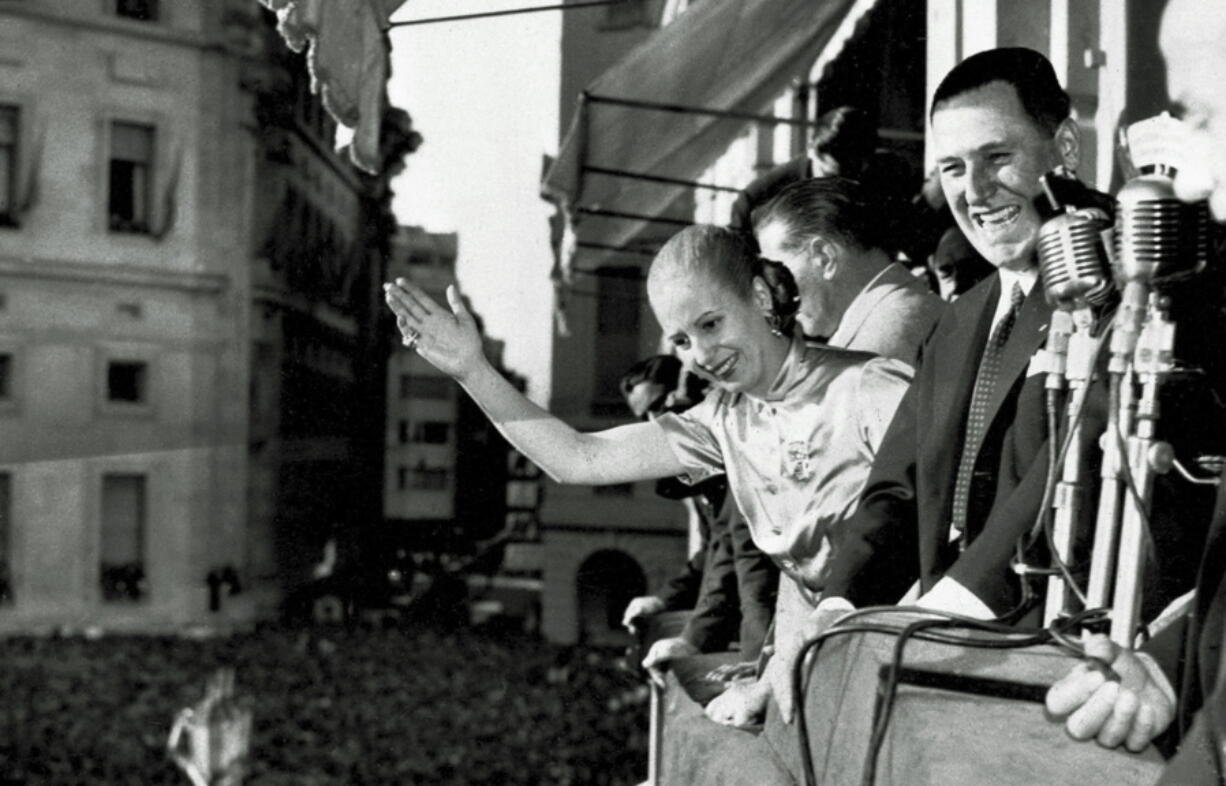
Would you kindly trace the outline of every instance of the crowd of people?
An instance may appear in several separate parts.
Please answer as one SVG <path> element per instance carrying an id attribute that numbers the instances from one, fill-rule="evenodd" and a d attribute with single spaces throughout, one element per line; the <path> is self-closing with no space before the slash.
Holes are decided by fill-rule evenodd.
<path id="1" fill-rule="evenodd" d="M 458 381 L 513 444 L 559 483 L 603 484 L 678 477 L 694 485 L 721 478 L 750 538 L 743 542 L 779 570 L 773 624 L 758 664 L 705 707 L 710 721 L 737 726 L 755 725 L 773 708 L 785 723 L 792 717 L 792 665 L 802 646 L 854 608 L 901 603 L 931 612 L 1031 626 L 1042 616 L 1047 577 L 1032 578 L 1016 567 L 1052 564 L 1048 541 L 1030 536 L 1046 504 L 1061 425 L 1049 404 L 1051 303 L 1039 274 L 1037 248 L 1047 213 L 1042 176 L 1070 178 L 1084 162 L 1080 129 L 1050 61 L 1028 48 L 999 48 L 971 55 L 945 75 L 931 98 L 929 144 L 938 168 L 913 208 L 949 211 L 954 224 L 927 235 L 929 250 L 887 204 L 901 204 L 894 161 L 865 144 L 863 113 L 845 108 L 827 116 L 813 149 L 744 190 L 729 227 L 684 227 L 665 244 L 647 271 L 647 295 L 672 354 L 711 386 L 701 400 L 684 409 L 659 407 L 644 421 L 594 433 L 580 433 L 519 395 L 485 361 L 471 317 L 453 287 L 444 308 L 406 280 L 385 286 L 406 346 Z M 1174 474 L 1154 478 L 1147 519 L 1151 552 L 1143 585 L 1143 624 L 1192 591 L 1181 621 L 1143 645 L 1085 630 L 1083 662 L 1050 689 L 1047 705 L 1073 737 L 1137 751 L 1156 743 L 1171 760 L 1165 783 L 1220 783 L 1226 688 L 1217 681 L 1226 606 L 1218 597 L 1226 564 L 1226 500 L 1214 505 L 1214 490 Z M 1203 75 L 1226 73 L 1226 11 L 1189 0 L 1171 0 L 1161 33 L 1172 97 L 1185 111 L 1185 159 L 1173 174 L 1173 191 L 1186 203 L 1207 199 L 1217 222 L 1226 222 L 1226 95 L 1221 81 Z M 1226 455 L 1226 364 L 1222 363 L 1224 266 L 1212 259 L 1195 277 L 1162 285 L 1162 297 L 1180 325 L 1173 353 L 1181 369 L 1161 389 L 1161 434 L 1177 456 Z M 735 570 L 738 545 L 731 525 L 712 528 L 697 593 L 700 606 L 707 583 L 749 591 Z M 1084 578 L 1095 521 L 1092 503 L 1071 520 L 1070 584 Z M 1089 435 L 1103 432 L 1105 379 L 1089 381 L 1080 426 Z M 654 670 L 710 645 L 685 632 L 647 660 Z M 1119 299 L 1095 302 L 1086 329 L 1104 336 Z M 1074 208 L 1111 209 L 1108 196 L 1082 188 Z M 925 259 L 925 284 L 897 263 L 907 256 Z M 628 619 L 669 605 L 658 598 L 636 600 Z M 1090 444 L 1082 477 L 1097 478 L 1102 455 Z"/>
<path id="2" fill-rule="evenodd" d="M 168 731 L 178 710 L 196 703 L 210 673 L 223 666 L 233 670 L 235 695 L 252 713 L 252 735 L 242 783 L 257 786 L 464 785 L 582 786 L 636 782 L 644 773 L 647 740 L 646 690 L 604 650 L 551 646 L 523 636 L 417 625 L 391 629 L 273 627 L 231 636 L 202 639 L 139 636 L 7 638 L 0 647 L 0 783 L 17 785 L 133 784 L 178 786 L 189 782 L 167 754 Z"/>

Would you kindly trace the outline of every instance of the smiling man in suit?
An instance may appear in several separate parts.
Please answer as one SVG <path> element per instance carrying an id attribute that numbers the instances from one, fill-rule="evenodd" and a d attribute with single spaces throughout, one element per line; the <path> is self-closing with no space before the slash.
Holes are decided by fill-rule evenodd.
<path id="1" fill-rule="evenodd" d="M 1043 374 L 1027 374 L 1035 353 L 1043 347 L 1051 310 L 1037 281 L 1036 247 L 1042 221 L 1032 201 L 1040 193 L 1039 176 L 1060 165 L 1075 169 L 1079 154 L 1079 130 L 1069 115 L 1069 97 L 1060 86 L 1050 63 L 1036 51 L 1007 47 L 973 55 L 954 68 L 935 91 L 930 121 L 941 185 L 959 227 L 978 251 L 997 271 L 951 304 L 922 349 L 923 363 L 881 445 L 857 512 L 844 529 L 814 623 L 850 606 L 895 603 L 918 578 L 921 605 L 990 619 L 1013 608 L 1020 588 L 1008 564 L 1018 538 L 1031 527 L 1044 490 L 1046 434 L 1042 403 Z"/>

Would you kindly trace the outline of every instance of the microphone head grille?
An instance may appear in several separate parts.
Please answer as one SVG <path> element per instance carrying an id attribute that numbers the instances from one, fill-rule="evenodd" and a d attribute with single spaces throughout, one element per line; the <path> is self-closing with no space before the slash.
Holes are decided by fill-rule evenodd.
<path id="1" fill-rule="evenodd" d="M 1102 241 L 1102 232 L 1110 226 L 1110 218 L 1102 211 L 1091 207 L 1055 216 L 1041 226 L 1037 249 L 1041 278 L 1048 301 L 1054 306 L 1064 309 L 1080 308 L 1088 304 L 1099 305 L 1110 296 L 1111 284 L 1105 250 Z"/>
<path id="2" fill-rule="evenodd" d="M 1186 204 L 1175 198 L 1170 178 L 1160 175 L 1146 175 L 1134 179 L 1124 186 L 1117 197 L 1115 275 L 1121 286 L 1130 280 L 1149 284 L 1160 283 L 1199 272 L 1207 262 L 1209 246 L 1209 217 L 1206 203 Z"/>

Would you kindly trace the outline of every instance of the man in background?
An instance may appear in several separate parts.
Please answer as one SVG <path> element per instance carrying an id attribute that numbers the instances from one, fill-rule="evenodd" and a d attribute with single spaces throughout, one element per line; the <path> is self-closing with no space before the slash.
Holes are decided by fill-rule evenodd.
<path id="1" fill-rule="evenodd" d="M 945 304 L 892 257 L 880 223 L 878 203 L 863 185 L 843 177 L 823 177 L 794 182 L 753 213 L 754 232 L 763 257 L 784 263 L 797 282 L 800 300 L 797 318 L 805 334 L 841 348 L 870 352 L 917 366 L 919 349 L 942 313 Z"/>

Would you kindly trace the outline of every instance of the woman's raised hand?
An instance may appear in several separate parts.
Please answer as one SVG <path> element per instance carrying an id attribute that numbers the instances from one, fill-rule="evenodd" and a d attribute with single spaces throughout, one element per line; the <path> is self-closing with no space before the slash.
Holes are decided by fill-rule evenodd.
<path id="1" fill-rule="evenodd" d="M 417 286 L 403 278 L 384 284 L 386 301 L 396 316 L 403 343 L 441 371 L 461 381 L 480 366 L 484 359 L 481 339 L 474 320 L 464 304 L 455 285 L 447 287 L 447 298 L 451 313 L 444 309 Z"/>

